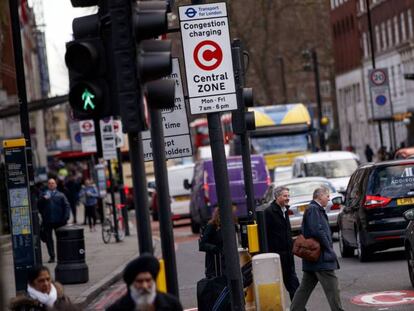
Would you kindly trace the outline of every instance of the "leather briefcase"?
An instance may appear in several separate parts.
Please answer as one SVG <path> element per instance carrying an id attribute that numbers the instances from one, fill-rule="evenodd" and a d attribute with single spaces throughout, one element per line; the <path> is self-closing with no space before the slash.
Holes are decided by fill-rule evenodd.
<path id="1" fill-rule="evenodd" d="M 294 255 L 311 262 L 315 262 L 318 261 L 319 257 L 320 257 L 321 251 L 320 243 L 316 240 L 312 238 L 311 238 L 306 239 L 302 234 L 298 236 L 294 242 L 293 247 L 293 251 Z"/>

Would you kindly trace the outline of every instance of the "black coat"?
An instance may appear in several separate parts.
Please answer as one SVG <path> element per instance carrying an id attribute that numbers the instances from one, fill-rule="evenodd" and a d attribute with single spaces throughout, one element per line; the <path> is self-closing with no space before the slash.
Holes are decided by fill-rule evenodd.
<path id="1" fill-rule="evenodd" d="M 268 249 L 269 253 L 276 253 L 280 255 L 281 262 L 283 271 L 287 273 L 286 269 L 294 268 L 294 261 L 292 249 L 293 247 L 293 243 L 291 231 L 291 227 L 288 213 L 287 210 L 284 217 L 280 206 L 274 201 L 265 209 L 266 233 L 267 233 Z"/>
<path id="2" fill-rule="evenodd" d="M 157 291 L 157 293 L 154 304 L 156 311 L 182 311 L 183 309 L 178 299 L 170 294 L 162 293 Z M 135 311 L 135 304 L 128 292 L 128 293 L 123 296 L 119 299 L 116 302 L 106 309 L 108 311 Z"/>
<path id="3" fill-rule="evenodd" d="M 224 269 L 223 246 L 222 234 L 220 228 L 218 228 L 213 224 L 207 224 L 200 238 L 199 243 L 199 251 L 206 252 L 205 261 L 205 274 L 207 278 L 218 276 L 222 274 L 222 269 Z"/>

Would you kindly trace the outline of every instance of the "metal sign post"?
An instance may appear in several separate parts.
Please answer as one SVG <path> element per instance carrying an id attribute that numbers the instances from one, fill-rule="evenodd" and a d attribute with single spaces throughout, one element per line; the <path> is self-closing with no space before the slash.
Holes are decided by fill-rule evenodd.
<path id="1" fill-rule="evenodd" d="M 159 214 L 159 218 L 162 254 L 165 264 L 167 288 L 168 292 L 178 297 L 179 293 L 175 251 L 173 226 L 171 218 L 171 204 L 166 163 L 166 158 L 178 158 L 192 155 L 192 149 L 185 105 L 178 59 L 174 59 L 172 74 L 167 78 L 175 80 L 175 105 L 172 109 L 162 110 L 150 108 L 151 126 L 151 139 L 144 140 L 144 159 L 153 159 Z M 148 137 L 149 132 L 144 132 L 142 137 Z"/>
<path id="2" fill-rule="evenodd" d="M 27 270 L 36 264 L 34 241 L 33 225 L 31 217 L 31 212 L 30 193 L 27 162 L 26 143 L 24 138 L 19 139 L 5 140 L 3 143 L 6 168 L 6 177 L 8 200 L 12 240 L 15 278 L 16 292 L 25 291 L 27 287 Z"/>
<path id="3" fill-rule="evenodd" d="M 220 208 L 221 229 L 223 240 L 223 252 L 226 264 L 225 272 L 231 295 L 232 310 L 244 310 L 244 298 L 242 281 L 232 208 L 230 190 L 222 129 L 220 119 L 220 111 L 237 110 L 237 102 L 232 59 L 227 11 L 226 3 L 213 3 L 215 4 L 192 5 L 179 7 L 179 16 L 186 71 L 188 91 L 190 102 L 190 109 L 192 114 L 198 114 L 207 113 L 210 142 L 211 146 L 219 210 Z"/>
<path id="4" fill-rule="evenodd" d="M 384 120 L 393 120 L 393 108 L 391 95 L 390 91 L 389 80 L 388 68 L 378 68 L 376 69 L 370 69 L 368 73 L 371 98 L 371 103 L 373 118 L 375 120 L 381 121 Z M 395 141 L 395 128 L 393 131 L 389 130 L 390 147 L 395 149 L 396 142 Z"/>

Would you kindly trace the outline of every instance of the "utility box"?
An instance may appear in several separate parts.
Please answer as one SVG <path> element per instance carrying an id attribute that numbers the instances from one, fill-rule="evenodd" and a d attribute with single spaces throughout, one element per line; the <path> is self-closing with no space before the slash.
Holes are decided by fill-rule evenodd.
<path id="1" fill-rule="evenodd" d="M 256 311 L 286 311 L 285 292 L 280 260 L 280 255 L 273 253 L 265 253 L 254 256 L 252 260 L 254 293 L 256 306 Z"/>
<path id="2" fill-rule="evenodd" d="M 63 284 L 72 284 L 85 283 L 89 281 L 88 267 L 85 261 L 85 252 L 84 229 L 77 226 L 65 226 L 56 230 L 57 240 L 57 265 L 55 269 L 55 279 Z"/>

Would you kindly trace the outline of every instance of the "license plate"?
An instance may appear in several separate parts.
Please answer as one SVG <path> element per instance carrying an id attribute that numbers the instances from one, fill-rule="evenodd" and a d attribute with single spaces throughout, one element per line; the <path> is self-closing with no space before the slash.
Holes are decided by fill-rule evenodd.
<path id="1" fill-rule="evenodd" d="M 300 205 L 298 208 L 301 213 L 304 213 L 305 209 L 306 211 L 307 205 Z"/>
<path id="2" fill-rule="evenodd" d="M 397 205 L 409 205 L 414 204 L 414 197 L 410 198 L 405 198 L 397 199 Z"/>
<path id="3" fill-rule="evenodd" d="M 178 196 L 173 198 L 175 199 L 173 200 L 178 201 L 184 201 L 189 200 L 189 196 Z"/>

